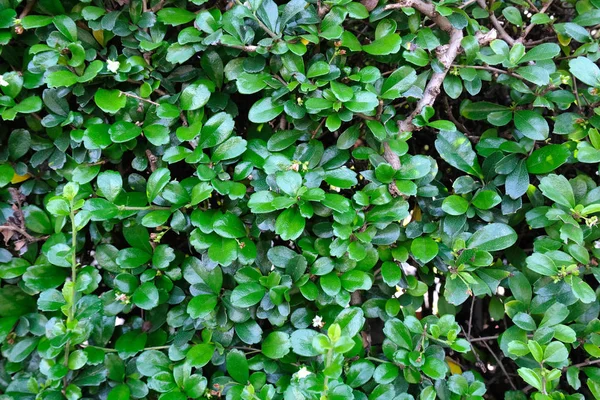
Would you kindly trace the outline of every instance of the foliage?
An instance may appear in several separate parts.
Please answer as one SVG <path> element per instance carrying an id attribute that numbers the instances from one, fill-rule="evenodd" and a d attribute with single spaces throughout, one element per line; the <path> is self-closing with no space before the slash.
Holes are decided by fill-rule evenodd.
<path id="1" fill-rule="evenodd" d="M 598 293 L 600 247 L 598 166 L 600 159 L 600 85 L 599 50 L 600 0 L 388 1 L 314 0 L 228 2 L 200 0 L 0 0 L 0 229 L 4 243 L 0 257 L 0 399 L 311 399 L 330 400 L 583 399 L 600 398 L 600 327 Z"/>

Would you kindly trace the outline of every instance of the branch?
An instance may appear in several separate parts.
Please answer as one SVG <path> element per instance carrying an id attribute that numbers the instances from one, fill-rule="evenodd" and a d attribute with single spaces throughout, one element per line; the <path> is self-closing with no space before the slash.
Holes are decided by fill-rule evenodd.
<path id="1" fill-rule="evenodd" d="M 428 17 L 441 29 L 445 31 L 451 36 L 448 44 L 440 46 L 436 49 L 438 59 L 443 66 L 442 72 L 434 72 L 426 87 L 422 98 L 418 101 L 416 106 L 412 113 L 403 121 L 399 122 L 400 130 L 404 132 L 412 132 L 418 129 L 412 122 L 416 116 L 420 114 L 424 107 L 433 105 L 440 91 L 441 86 L 446 75 L 453 62 L 459 53 L 461 48 L 461 42 L 463 38 L 462 30 L 454 28 L 448 19 L 437 12 L 434 5 L 430 3 L 426 3 L 421 0 L 402 0 L 398 3 L 389 5 L 384 8 L 387 10 L 408 7 L 414 8 Z M 495 31 L 489 32 L 491 33 L 479 35 L 478 39 L 481 41 L 491 41 L 493 36 L 495 39 Z"/>
<path id="2" fill-rule="evenodd" d="M 28 0 L 23 10 L 22 11 L 19 15 L 18 19 L 22 19 L 29 14 L 30 11 L 32 10 L 36 3 L 36 0 Z"/>
<path id="3" fill-rule="evenodd" d="M 600 363 L 600 359 L 595 359 L 597 360 L 589 360 L 578 364 L 574 364 L 570 366 L 565 367 L 564 370 L 571 367 L 578 367 L 576 368 L 584 367 L 597 364 Z"/>
<path id="4" fill-rule="evenodd" d="M 530 23 L 525 29 L 518 40 L 517 39 L 516 43 L 523 43 L 524 40 L 534 27 L 535 25 L 534 23 Z M 539 12 L 540 13 L 545 13 L 552 4 L 554 0 L 549 0 L 542 8 Z"/>
<path id="5" fill-rule="evenodd" d="M 251 52 L 255 52 L 258 48 L 258 46 L 252 45 L 241 45 L 227 44 L 220 42 L 218 44 L 223 46 L 240 50 L 251 53 Z"/>
<path id="6" fill-rule="evenodd" d="M 125 95 L 124 96 L 133 98 L 138 100 L 144 102 L 157 106 L 161 105 L 160 104 L 151 100 L 143 98 L 137 95 L 130 93 L 122 91 L 121 90 L 121 95 Z"/>
<path id="7" fill-rule="evenodd" d="M 486 70 L 492 72 L 494 72 L 500 74 L 504 74 L 521 80 L 525 80 L 525 78 L 518 74 L 507 70 L 503 70 L 495 67 L 484 65 L 463 65 L 453 64 L 454 67 L 461 68 L 471 68 L 481 70 Z"/>
<path id="8" fill-rule="evenodd" d="M 478 5 L 485 10 L 487 10 L 489 14 L 489 18 L 494 27 L 498 33 L 498 35 L 510 45 L 512 46 L 515 42 L 515 41 L 504 29 L 496 17 L 493 11 L 491 11 L 486 3 L 486 0 L 477 0 Z M 491 0 L 490 7 L 493 3 L 493 0 Z"/>
<path id="9" fill-rule="evenodd" d="M 425 89 L 423 96 L 417 103 L 416 107 L 408 117 L 404 120 L 399 122 L 399 127 L 401 132 L 411 132 L 420 129 L 413 124 L 414 118 L 427 106 L 433 105 L 440 92 L 441 86 L 448 71 L 461 50 L 461 42 L 463 38 L 463 31 L 455 28 L 448 19 L 437 12 L 434 4 L 425 2 L 422 0 L 400 0 L 398 3 L 387 5 L 384 10 L 397 9 L 407 7 L 411 7 L 415 9 L 428 17 L 441 29 L 447 32 L 450 37 L 448 44 L 439 46 L 436 50 L 438 59 L 443 67 L 442 71 L 433 73 Z M 397 170 L 400 166 L 400 161 L 398 155 L 392 151 L 387 142 L 384 145 L 384 157 L 389 164 Z M 496 38 L 496 31 L 493 30 L 485 34 L 480 33 L 476 34 L 480 44 L 486 44 Z M 399 191 L 393 181 L 389 188 L 392 195 L 399 195 Z"/>
<path id="10" fill-rule="evenodd" d="M 149 10 L 153 13 L 155 13 L 162 9 L 166 2 L 166 0 L 161 0 L 154 6 Z"/>

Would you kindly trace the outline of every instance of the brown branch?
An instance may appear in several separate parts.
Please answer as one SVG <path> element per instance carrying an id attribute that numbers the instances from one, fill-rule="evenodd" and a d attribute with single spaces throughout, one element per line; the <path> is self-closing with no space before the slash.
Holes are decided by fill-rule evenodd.
<path id="1" fill-rule="evenodd" d="M 438 59 L 444 68 L 441 72 L 434 72 L 425 88 L 423 96 L 417 103 L 415 108 L 409 116 L 404 120 L 398 122 L 400 131 L 405 132 L 412 132 L 419 129 L 413 122 L 414 118 L 427 106 L 432 106 L 440 92 L 440 88 L 449 69 L 461 50 L 461 42 L 463 38 L 463 34 L 462 30 L 454 28 L 448 19 L 437 12 L 434 4 L 425 2 L 422 0 L 401 0 L 397 3 L 388 5 L 383 9 L 387 10 L 396 9 L 407 7 L 412 7 L 429 18 L 441 29 L 448 33 L 450 37 L 448 44 L 439 46 L 436 50 Z M 398 155 L 392 151 L 388 143 L 384 143 L 384 152 L 383 156 L 390 165 L 396 169 L 400 168 L 400 161 Z M 478 33 L 477 38 L 481 44 L 487 44 L 496 37 L 496 31 L 493 30 L 485 34 Z M 389 188 L 391 194 L 396 196 L 400 194 L 394 182 L 392 182 Z"/>
<path id="2" fill-rule="evenodd" d="M 535 25 L 534 23 L 530 23 L 524 30 L 519 39 L 517 39 L 516 43 L 523 43 L 524 40 L 534 27 Z M 554 0 L 549 0 L 542 8 L 539 12 L 540 13 L 545 13 L 552 4 Z"/>
<path id="3" fill-rule="evenodd" d="M 311 137 L 311 139 L 313 139 L 315 138 L 319 131 L 322 127 L 326 120 L 326 118 L 322 118 L 322 119 L 316 129 L 312 132 Z"/>
<path id="4" fill-rule="evenodd" d="M 454 67 L 461 68 L 471 68 L 481 70 L 486 70 L 492 72 L 494 72 L 500 74 L 504 74 L 521 80 L 525 80 L 525 78 L 518 74 L 510 71 L 504 70 L 498 68 L 485 65 L 463 65 L 453 64 Z"/>
<path id="5" fill-rule="evenodd" d="M 0 231 L 5 230 L 16 232 L 23 236 L 26 240 L 26 241 L 30 243 L 35 242 L 39 240 L 43 240 L 44 239 L 39 239 L 35 237 L 34 237 L 21 228 L 13 225 L 0 225 Z"/>
<path id="6" fill-rule="evenodd" d="M 584 367 L 592 365 L 599 364 L 600 363 L 600 359 L 595 359 L 597 360 L 589 360 L 578 364 L 574 364 L 570 366 L 565 367 L 564 370 L 571 367 L 578 367 L 576 368 Z"/>
<path id="7" fill-rule="evenodd" d="M 138 100 L 144 102 L 157 106 L 161 105 L 160 104 L 151 100 L 143 98 L 137 95 L 130 93 L 122 91 L 121 90 L 121 94 L 127 97 L 130 97 Z"/>
<path id="8" fill-rule="evenodd" d="M 155 13 L 161 9 L 162 9 L 166 2 L 166 0 L 161 0 L 154 6 L 149 10 L 154 13 Z"/>
<path id="9" fill-rule="evenodd" d="M 514 391 L 518 390 L 516 386 L 508 373 L 505 368 L 502 362 L 489 345 L 484 340 L 483 344 L 486 348 L 489 351 L 496 361 L 498 366 L 500 367 L 511 386 Z"/>
<path id="10" fill-rule="evenodd" d="M 36 0 L 28 0 L 24 8 L 20 14 L 19 15 L 18 19 L 22 19 L 28 15 L 31 10 L 32 10 L 36 3 Z"/>
<path id="11" fill-rule="evenodd" d="M 477 0 L 478 5 L 485 10 L 487 10 L 489 14 L 489 19 L 498 33 L 500 37 L 506 41 L 511 47 L 515 43 L 515 39 L 512 38 L 505 30 L 496 17 L 493 11 L 489 10 L 493 4 L 493 0 L 490 3 L 490 7 L 486 4 L 486 0 Z"/>
<path id="12" fill-rule="evenodd" d="M 370 116 L 360 113 L 356 113 L 355 115 L 363 119 L 368 120 L 377 120 L 379 119 L 372 116 Z"/>
<path id="13" fill-rule="evenodd" d="M 252 45 L 241 45 L 227 44 L 220 42 L 217 44 L 227 47 L 241 50 L 247 52 L 251 53 L 256 51 L 258 48 L 258 46 Z"/>
<path id="14" fill-rule="evenodd" d="M 322 4 L 321 0 L 317 0 L 317 13 L 320 19 L 321 18 L 322 18 L 329 12 L 330 8 L 329 6 L 325 5 Z"/>

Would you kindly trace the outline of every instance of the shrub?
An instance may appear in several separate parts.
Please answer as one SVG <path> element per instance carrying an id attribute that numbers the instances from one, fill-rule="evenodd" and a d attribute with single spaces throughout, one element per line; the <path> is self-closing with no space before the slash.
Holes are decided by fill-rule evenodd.
<path id="1" fill-rule="evenodd" d="M 4 0 L 0 2 L 0 210 L 0 286 L 0 399 L 318 399 L 322 400 L 571 399 L 600 399 L 600 330 L 598 291 L 600 249 L 598 165 L 600 158 L 599 0 L 478 0 L 402 0 L 396 3 L 372 0 L 209 2 L 205 0 L 26 0 Z"/>

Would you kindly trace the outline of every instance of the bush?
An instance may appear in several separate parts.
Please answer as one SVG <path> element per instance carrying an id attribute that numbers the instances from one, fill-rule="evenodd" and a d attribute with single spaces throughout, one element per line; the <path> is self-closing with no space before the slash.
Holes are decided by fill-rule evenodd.
<path id="1" fill-rule="evenodd" d="M 598 165 L 600 161 L 600 86 L 599 49 L 600 1 L 594 0 L 388 1 L 317 0 L 208 2 L 204 0 L 1 0 L 0 5 L 0 117 L 0 228 L 5 246 L 0 251 L 0 399 L 315 399 L 319 400 L 600 399 L 600 329 L 598 293 L 600 247 Z"/>

